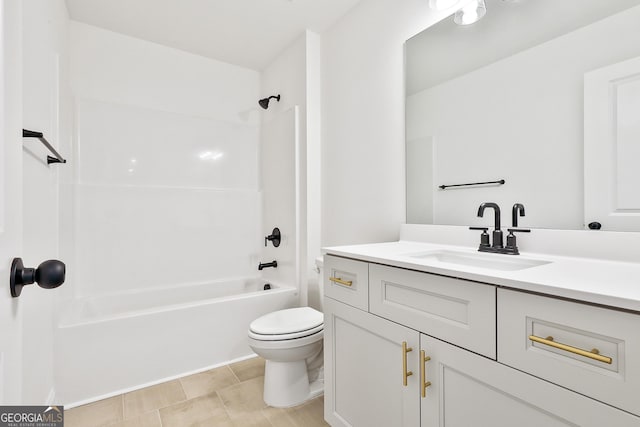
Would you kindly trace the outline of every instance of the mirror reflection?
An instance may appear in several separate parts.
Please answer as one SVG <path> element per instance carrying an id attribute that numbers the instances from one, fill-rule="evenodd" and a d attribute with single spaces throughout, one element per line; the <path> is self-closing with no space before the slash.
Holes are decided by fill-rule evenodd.
<path id="1" fill-rule="evenodd" d="M 486 12 L 475 24 L 457 25 L 451 15 L 406 42 L 406 155 L 407 223 L 427 223 L 457 225 L 489 225 L 486 218 L 477 218 L 476 212 L 481 202 L 497 202 L 506 214 L 516 202 L 526 206 L 526 217 L 520 219 L 521 226 L 563 229 L 581 229 L 596 221 L 606 230 L 640 230 L 640 173 L 637 167 L 640 151 L 640 61 L 640 0 L 609 0 L 605 2 L 577 0 L 484 0 Z M 443 186 L 496 181 L 492 184 L 438 188 Z"/>

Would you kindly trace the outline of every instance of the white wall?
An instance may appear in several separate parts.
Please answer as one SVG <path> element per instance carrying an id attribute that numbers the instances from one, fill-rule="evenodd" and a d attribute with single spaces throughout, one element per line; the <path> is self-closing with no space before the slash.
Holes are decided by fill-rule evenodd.
<path id="1" fill-rule="evenodd" d="M 320 108 L 319 85 L 319 35 L 307 31 L 279 55 L 261 72 L 261 97 L 281 94 L 280 103 L 272 99 L 268 110 L 262 110 L 263 128 L 261 146 L 264 219 L 263 233 L 267 234 L 277 225 L 285 237 L 281 246 L 275 249 L 270 243 L 262 253 L 264 261 L 289 260 L 276 270 L 270 269 L 264 271 L 265 278 L 304 285 L 300 287 L 300 304 L 305 305 L 309 304 L 318 307 L 317 277 L 314 260 L 320 253 L 320 163 L 319 112 Z M 272 141 L 274 136 L 269 128 L 273 122 L 295 106 L 298 106 L 298 128 L 299 148 L 297 160 L 292 157 L 292 146 L 284 141 Z M 284 162 L 283 168 L 290 167 L 293 160 L 298 166 L 297 196 L 292 181 L 285 189 L 267 176 L 277 171 L 273 166 L 273 162 Z M 297 272 L 290 263 L 296 256 L 299 260 L 300 268 Z M 298 205 L 297 224 L 295 215 L 296 201 Z M 297 236 L 298 248 L 294 247 Z M 296 226 L 300 231 L 296 237 Z"/>
<path id="2" fill-rule="evenodd" d="M 76 98 L 75 199 L 76 296 L 83 296 L 193 282 L 203 282 L 233 276 L 255 276 L 260 246 L 260 202 L 258 171 L 259 118 L 258 114 L 259 74 L 255 71 L 194 55 L 72 21 L 71 28 L 71 62 L 73 91 Z"/>
<path id="3" fill-rule="evenodd" d="M 520 221 L 520 225 L 548 228 L 581 229 L 584 221 L 583 180 L 583 82 L 585 72 L 640 55 L 640 43 L 620 43 L 619 40 L 636 40 L 640 6 L 620 13 L 410 96 L 407 103 L 407 141 L 433 138 L 435 155 L 434 185 L 422 190 L 434 192 L 434 223 L 457 225 L 492 225 L 492 218 L 476 218 L 475 211 L 483 201 L 497 202 L 505 210 L 517 202 L 526 205 L 526 217 Z M 467 190 L 437 191 L 435 185 L 469 182 L 489 181 L 505 179 L 506 185 Z M 505 211 L 503 225 L 510 224 L 509 211 Z"/>
<path id="4" fill-rule="evenodd" d="M 43 132 L 48 141 L 64 156 L 71 156 L 66 150 L 71 134 L 70 100 L 68 56 L 68 16 L 64 0 L 23 0 L 23 125 L 27 129 Z M 47 150 L 37 139 L 25 139 L 23 153 L 23 187 L 24 199 L 23 230 L 24 248 L 22 256 L 26 266 L 35 267 L 44 260 L 61 258 L 59 253 L 58 180 L 60 171 L 72 166 L 68 164 L 46 165 Z M 23 403 L 44 404 L 53 398 L 53 305 L 54 297 L 64 289 L 46 290 L 33 286 L 24 290 L 20 298 L 23 315 L 23 351 L 27 358 L 23 375 Z"/>
<path id="5" fill-rule="evenodd" d="M 437 15 L 429 9 L 427 0 L 369 0 L 360 3 L 322 35 L 322 119 L 323 165 L 322 246 L 397 240 L 400 226 L 405 220 L 404 112 L 405 99 L 404 88 L 403 45 L 405 40 L 427 27 L 446 11 Z"/>
<path id="6" fill-rule="evenodd" d="M 320 35 L 306 31 L 306 116 L 307 132 L 306 136 L 307 202 L 306 206 L 307 230 L 306 235 L 307 239 L 306 268 L 308 289 L 307 300 L 309 306 L 320 309 L 322 300 L 319 287 L 319 277 L 316 264 L 316 258 L 321 255 L 322 223 L 322 165 L 321 112 L 322 108 L 321 97 L 321 40 Z"/>
<path id="7" fill-rule="evenodd" d="M 304 194 L 300 191 L 304 165 L 300 163 L 301 152 L 296 153 L 295 134 L 292 138 L 289 131 L 286 135 L 276 129 L 288 126 L 283 120 L 292 121 L 296 116 L 290 112 L 298 106 L 297 127 L 298 149 L 303 149 L 306 144 L 305 132 L 306 128 L 305 53 L 305 39 L 303 35 L 273 60 L 261 73 L 260 98 L 278 94 L 282 97 L 279 102 L 272 98 L 267 110 L 261 110 L 262 125 L 261 140 L 261 184 L 263 195 L 263 209 L 264 213 L 262 232 L 266 237 L 274 227 L 279 227 L 283 237 L 281 245 L 276 249 L 270 242 L 262 251 L 263 262 L 278 261 L 279 265 L 277 269 L 265 269 L 262 275 L 267 279 L 298 285 L 300 272 L 296 267 L 302 248 L 301 241 L 304 237 L 301 211 L 296 211 L 296 204 Z M 278 175 L 283 175 L 281 179 L 277 179 Z M 289 126 L 297 126 L 293 122 Z"/>

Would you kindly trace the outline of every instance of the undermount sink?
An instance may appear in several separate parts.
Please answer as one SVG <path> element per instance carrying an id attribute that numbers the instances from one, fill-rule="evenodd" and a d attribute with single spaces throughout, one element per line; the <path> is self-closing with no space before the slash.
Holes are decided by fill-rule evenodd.
<path id="1" fill-rule="evenodd" d="M 519 258 L 519 256 L 496 254 L 491 254 L 451 251 L 450 250 L 444 250 L 440 251 L 435 251 L 409 254 L 408 257 L 451 264 L 505 271 L 516 271 L 543 265 L 551 263 L 551 261 L 533 259 Z"/>

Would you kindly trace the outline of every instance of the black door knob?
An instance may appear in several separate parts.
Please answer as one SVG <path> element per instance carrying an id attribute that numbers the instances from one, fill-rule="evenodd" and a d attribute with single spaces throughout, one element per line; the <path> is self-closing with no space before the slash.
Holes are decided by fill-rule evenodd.
<path id="1" fill-rule="evenodd" d="M 10 286 L 12 298 L 20 296 L 23 287 L 30 284 L 37 282 L 39 286 L 45 289 L 51 289 L 56 288 L 64 283 L 66 268 L 64 263 L 58 260 L 48 260 L 41 263 L 36 269 L 32 268 L 25 268 L 21 258 L 14 258 L 11 266 L 10 277 Z"/>

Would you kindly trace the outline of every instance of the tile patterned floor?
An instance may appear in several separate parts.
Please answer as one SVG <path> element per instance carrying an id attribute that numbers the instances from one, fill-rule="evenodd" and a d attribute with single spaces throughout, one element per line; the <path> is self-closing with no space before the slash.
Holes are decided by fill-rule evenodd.
<path id="1" fill-rule="evenodd" d="M 260 358 L 253 358 L 247 360 L 120 395 L 65 411 L 65 427 L 188 427 L 192 426 L 231 427 L 295 427 L 299 426 L 310 427 L 328 426 L 323 419 L 323 398 L 319 397 L 298 407 L 281 409 L 266 406 L 262 399 L 262 393 L 264 381 L 264 360 Z"/>

